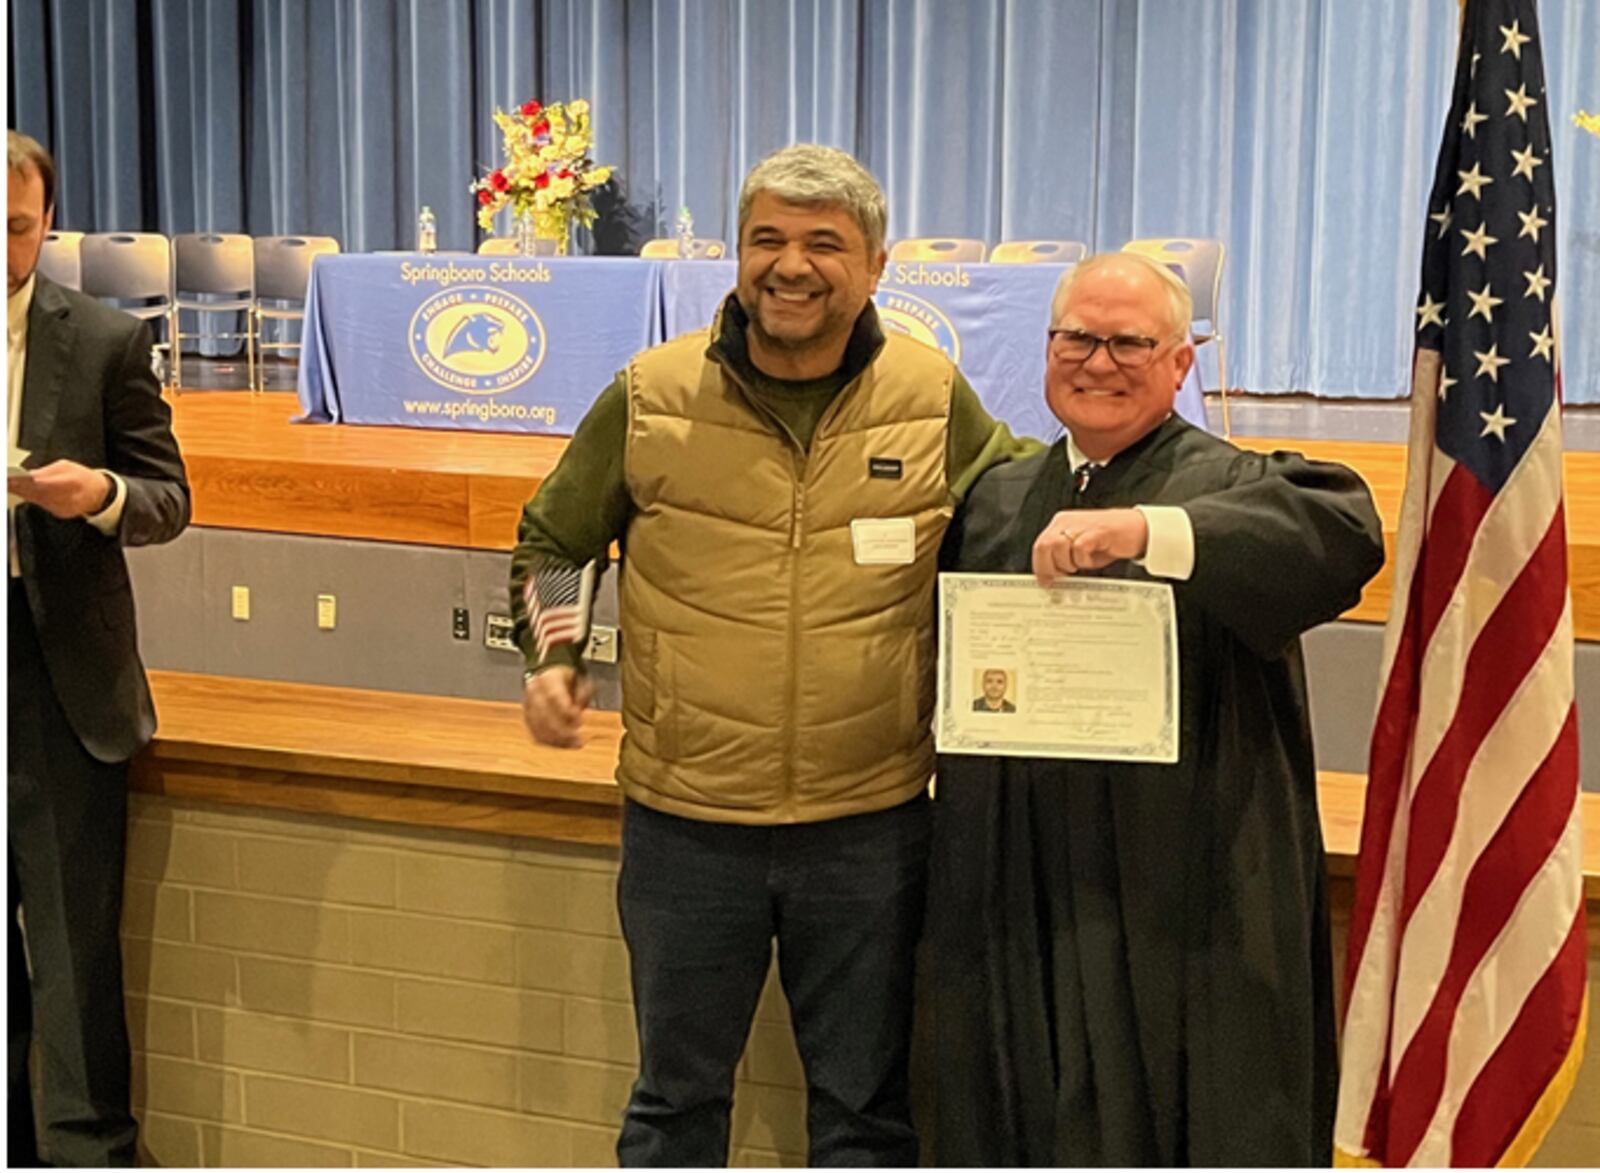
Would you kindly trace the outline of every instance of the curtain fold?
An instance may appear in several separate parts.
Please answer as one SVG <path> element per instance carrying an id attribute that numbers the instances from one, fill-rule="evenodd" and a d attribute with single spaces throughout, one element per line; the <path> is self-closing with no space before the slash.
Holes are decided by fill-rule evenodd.
<path id="1" fill-rule="evenodd" d="M 384 0 L 10 0 L 10 123 L 45 140 L 61 164 L 57 223 L 66 228 L 304 232 L 336 236 L 347 250 L 411 248 L 419 207 L 434 209 L 442 249 L 471 250 L 479 238 L 467 182 L 500 160 L 493 108 L 585 96 L 594 108 L 597 159 L 619 169 L 591 248 L 629 252 L 648 236 L 670 234 L 679 207 L 691 209 L 697 236 L 734 242 L 738 187 L 751 164 L 789 141 L 821 141 L 855 152 L 886 186 L 891 238 L 935 234 L 987 239 L 1072 238 L 1110 249 L 1135 236 L 1220 237 L 1228 248 L 1222 319 L 1229 343 L 1229 383 L 1254 391 L 1385 397 L 1407 390 L 1425 201 L 1448 99 L 1458 16 L 1454 0 L 1401 4 L 1306 0 Z M 1590 0 L 1544 0 L 1542 26 L 1555 145 L 1567 401 L 1600 403 L 1600 333 L 1572 327 L 1600 291 L 1600 144 L 1571 125 L 1572 112 L 1600 103 L 1600 5 Z"/>

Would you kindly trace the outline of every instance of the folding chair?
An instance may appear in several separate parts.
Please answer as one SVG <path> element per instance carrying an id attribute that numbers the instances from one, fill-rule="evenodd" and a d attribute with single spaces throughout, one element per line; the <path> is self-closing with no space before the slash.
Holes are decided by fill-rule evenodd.
<path id="1" fill-rule="evenodd" d="M 264 352 L 269 349 L 295 351 L 297 356 L 302 344 L 298 341 L 268 341 L 262 332 L 265 321 L 303 322 L 307 292 L 313 260 L 319 255 L 336 254 L 341 250 L 337 240 L 326 236 L 273 236 L 256 238 L 254 242 L 254 294 L 252 312 L 256 351 L 263 359 L 255 364 L 256 380 L 252 387 L 258 392 L 265 389 Z"/>
<path id="2" fill-rule="evenodd" d="M 724 242 L 717 240 L 694 238 L 691 242 L 689 258 L 681 258 L 679 254 L 679 241 L 675 238 L 658 238 L 645 242 L 641 247 L 639 253 L 640 258 L 657 259 L 723 259 L 727 253 Z"/>
<path id="3" fill-rule="evenodd" d="M 46 235 L 37 263 L 37 270 L 56 283 L 75 290 L 80 289 L 81 279 L 80 247 L 84 232 L 60 230 L 52 230 Z"/>
<path id="4" fill-rule="evenodd" d="M 155 344 L 155 350 L 167 350 L 169 366 L 175 351 L 173 344 L 177 326 L 171 284 L 171 247 L 167 237 L 158 233 L 106 233 L 85 233 L 80 242 L 80 288 L 83 293 L 115 304 L 126 313 L 146 321 L 166 320 L 167 326 L 166 340 Z"/>
<path id="5" fill-rule="evenodd" d="M 253 239 L 246 234 L 181 234 L 173 238 L 174 339 L 172 386 L 181 391 L 182 339 L 242 339 L 245 344 L 249 387 L 255 388 L 255 334 L 251 324 L 255 301 Z M 204 329 L 207 314 L 245 314 L 244 331 L 231 330 L 211 332 Z M 188 310 L 197 313 L 197 329 L 194 334 L 181 333 L 181 311 Z"/>
<path id="6" fill-rule="evenodd" d="M 982 240 L 967 238 L 931 238 L 909 238 L 898 241 L 889 249 L 889 259 L 895 261 L 983 262 L 987 248 Z"/>
<path id="7" fill-rule="evenodd" d="M 1142 255 L 1164 264 L 1178 274 L 1189 287 L 1193 303 L 1191 332 L 1196 346 L 1214 342 L 1218 349 L 1219 392 L 1222 408 L 1224 437 L 1231 436 L 1225 357 L 1225 342 L 1220 323 L 1221 284 L 1225 257 L 1224 245 L 1220 240 L 1196 238 L 1145 238 L 1127 242 L 1121 250 Z"/>
<path id="8" fill-rule="evenodd" d="M 1003 242 L 995 245 L 988 257 L 989 262 L 995 264 L 1011 264 L 1048 262 L 1076 264 L 1087 254 L 1087 247 L 1083 242 L 1067 240 L 1019 240 Z"/>

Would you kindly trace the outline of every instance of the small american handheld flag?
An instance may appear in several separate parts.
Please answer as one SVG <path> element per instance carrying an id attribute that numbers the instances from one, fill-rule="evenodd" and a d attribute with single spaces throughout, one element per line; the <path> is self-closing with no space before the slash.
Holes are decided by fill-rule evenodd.
<path id="1" fill-rule="evenodd" d="M 1527 1163 L 1575 1082 L 1586 1018 L 1585 941 L 1573 649 L 1564 519 L 1553 180 L 1543 67 L 1533 0 L 1466 0 L 1452 103 L 1430 200 L 1417 326 L 1408 468 L 1384 656 L 1384 685 L 1371 746 L 1367 798 L 1348 944 L 1342 1081 L 1335 1135 L 1339 1164 L 1475 1166 Z"/>

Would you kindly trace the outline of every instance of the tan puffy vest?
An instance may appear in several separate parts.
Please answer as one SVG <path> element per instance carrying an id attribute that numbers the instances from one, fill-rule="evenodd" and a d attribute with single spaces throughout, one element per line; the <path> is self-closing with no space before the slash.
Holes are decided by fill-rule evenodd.
<path id="1" fill-rule="evenodd" d="M 705 357 L 709 333 L 700 330 L 643 353 L 630 365 L 625 479 L 637 511 L 629 525 L 620 590 L 624 735 L 617 778 L 627 796 L 658 810 L 710 821 L 755 824 L 807 822 L 882 809 L 910 799 L 925 788 L 933 770 L 934 590 L 938 550 L 952 514 L 945 456 L 954 367 L 937 350 L 892 334 L 871 364 L 838 394 L 819 423 L 808 454 L 802 454 L 723 368 Z M 914 558 L 905 565 L 857 565 L 850 522 L 874 518 L 911 518 L 915 526 Z M 898 479 L 868 476 L 872 457 L 901 462 Z"/>

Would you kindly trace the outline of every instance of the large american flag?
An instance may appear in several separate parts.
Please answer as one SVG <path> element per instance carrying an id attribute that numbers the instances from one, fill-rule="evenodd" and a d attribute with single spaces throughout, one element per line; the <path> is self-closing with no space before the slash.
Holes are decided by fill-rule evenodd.
<path id="1" fill-rule="evenodd" d="M 1340 1163 L 1476 1166 L 1526 1163 L 1552 1123 L 1577 1075 L 1585 1018 L 1585 943 L 1573 650 L 1563 504 L 1554 199 L 1546 89 L 1533 0 L 1466 0 L 1450 114 L 1430 198 L 1417 324 L 1408 469 L 1384 657 L 1384 686 L 1371 747 L 1367 798 L 1347 952 L 1347 1005 L 1336 1141 Z"/>

